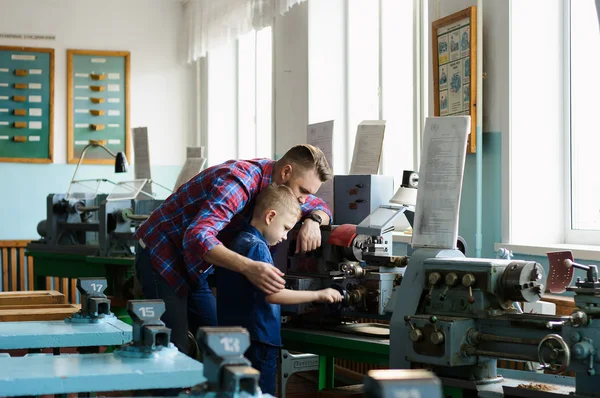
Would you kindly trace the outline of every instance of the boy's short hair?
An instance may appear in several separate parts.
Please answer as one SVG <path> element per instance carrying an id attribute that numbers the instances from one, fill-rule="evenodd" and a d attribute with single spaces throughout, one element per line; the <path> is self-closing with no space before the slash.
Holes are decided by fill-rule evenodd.
<path id="1" fill-rule="evenodd" d="M 281 163 L 286 164 L 290 164 L 298 166 L 301 170 L 306 171 L 315 170 L 321 182 L 327 182 L 332 176 L 332 171 L 323 152 L 317 147 L 307 144 L 303 144 L 301 145 L 297 145 L 288 150 L 284 156 L 280 160 Z"/>
<path id="2" fill-rule="evenodd" d="M 286 211 L 300 219 L 301 215 L 301 207 L 297 198 L 289 186 L 282 185 L 270 184 L 261 190 L 257 197 L 254 212 L 260 214 L 272 209 L 281 212 Z"/>

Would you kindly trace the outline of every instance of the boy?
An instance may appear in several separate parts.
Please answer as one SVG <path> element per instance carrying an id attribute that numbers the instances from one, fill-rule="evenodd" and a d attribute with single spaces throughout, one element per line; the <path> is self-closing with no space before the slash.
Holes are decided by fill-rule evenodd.
<path id="1" fill-rule="evenodd" d="M 247 328 L 250 334 L 251 346 L 245 355 L 251 362 L 253 367 L 261 372 L 260 379 L 260 386 L 263 393 L 275 394 L 276 384 L 277 360 L 281 345 L 280 328 L 280 304 L 298 304 L 312 302 L 340 302 L 342 298 L 339 292 L 333 289 L 325 289 L 317 291 L 295 291 L 284 289 L 277 293 L 267 295 L 253 285 L 244 275 L 221 268 L 217 268 L 217 314 L 219 326 L 241 326 Z M 269 247 L 279 243 L 287 238 L 287 234 L 299 220 L 301 215 L 300 205 L 292 190 L 288 186 L 271 184 L 262 189 L 257 198 L 251 221 L 236 237 L 231 244 L 230 249 L 253 260 L 274 264 Z"/>

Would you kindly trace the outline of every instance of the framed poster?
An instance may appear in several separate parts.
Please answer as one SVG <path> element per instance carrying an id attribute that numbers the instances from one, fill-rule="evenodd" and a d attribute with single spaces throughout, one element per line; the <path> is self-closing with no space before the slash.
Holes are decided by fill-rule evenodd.
<path id="1" fill-rule="evenodd" d="M 467 153 L 476 153 L 476 99 L 477 88 L 476 69 L 477 61 L 476 57 L 477 39 L 476 7 L 473 6 L 433 22 L 432 27 L 433 79 L 434 116 L 446 116 L 471 115 L 471 126 L 467 146 Z"/>
<path id="2" fill-rule="evenodd" d="M 99 141 L 114 153 L 124 152 L 130 162 L 130 142 L 131 138 L 129 121 L 130 117 L 130 53 L 125 51 L 67 50 L 68 127 L 67 154 L 69 163 L 77 163 L 85 146 L 92 140 Z M 82 163 L 87 164 L 114 164 L 114 158 L 101 148 L 89 148 Z"/>
<path id="3" fill-rule="evenodd" d="M 40 48 L 0 46 L 0 162 L 47 163 L 52 163 L 53 159 L 54 61 L 54 49 Z"/>

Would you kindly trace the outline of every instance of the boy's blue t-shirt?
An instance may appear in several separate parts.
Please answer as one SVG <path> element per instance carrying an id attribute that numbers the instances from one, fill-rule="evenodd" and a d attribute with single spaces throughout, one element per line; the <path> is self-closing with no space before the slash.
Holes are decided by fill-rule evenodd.
<path id="1" fill-rule="evenodd" d="M 217 300 L 217 314 L 219 326 L 241 326 L 249 330 L 251 340 L 262 343 L 275 346 L 281 346 L 280 325 L 280 306 L 276 304 L 269 304 L 265 299 L 265 294 L 251 283 L 243 274 L 231 271 L 218 266 L 216 272 Z M 273 260 L 266 240 L 257 229 L 247 224 L 230 245 L 228 249 L 253 260 L 273 264 Z"/>

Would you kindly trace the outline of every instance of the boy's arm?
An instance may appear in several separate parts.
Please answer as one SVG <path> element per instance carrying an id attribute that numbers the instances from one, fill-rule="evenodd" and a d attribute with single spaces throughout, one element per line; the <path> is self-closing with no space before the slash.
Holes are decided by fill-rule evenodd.
<path id="1" fill-rule="evenodd" d="M 266 295 L 265 299 L 268 303 L 275 304 L 281 304 L 283 305 L 308 303 L 317 301 L 322 302 L 327 302 L 331 303 L 341 301 L 342 298 L 340 293 L 333 289 L 330 288 L 317 291 L 298 291 L 286 289 L 281 290 L 277 293 Z M 272 257 L 267 245 L 263 243 L 257 243 L 248 249 L 247 257 L 252 260 L 271 263 L 272 265 Z M 274 264 L 272 268 L 276 269 Z"/>
<path id="2" fill-rule="evenodd" d="M 296 304 L 300 304 L 312 302 L 318 302 L 333 303 L 343 301 L 340 292 L 331 288 L 314 291 L 297 291 L 285 289 L 277 293 L 266 296 L 265 300 L 272 304 L 280 304 L 285 305 Z"/>
<path id="3" fill-rule="evenodd" d="M 300 304 L 313 302 L 318 301 L 319 295 L 317 291 L 298 291 L 286 289 L 280 290 L 280 292 L 266 296 L 265 299 L 268 303 L 274 304 L 287 305 Z"/>

